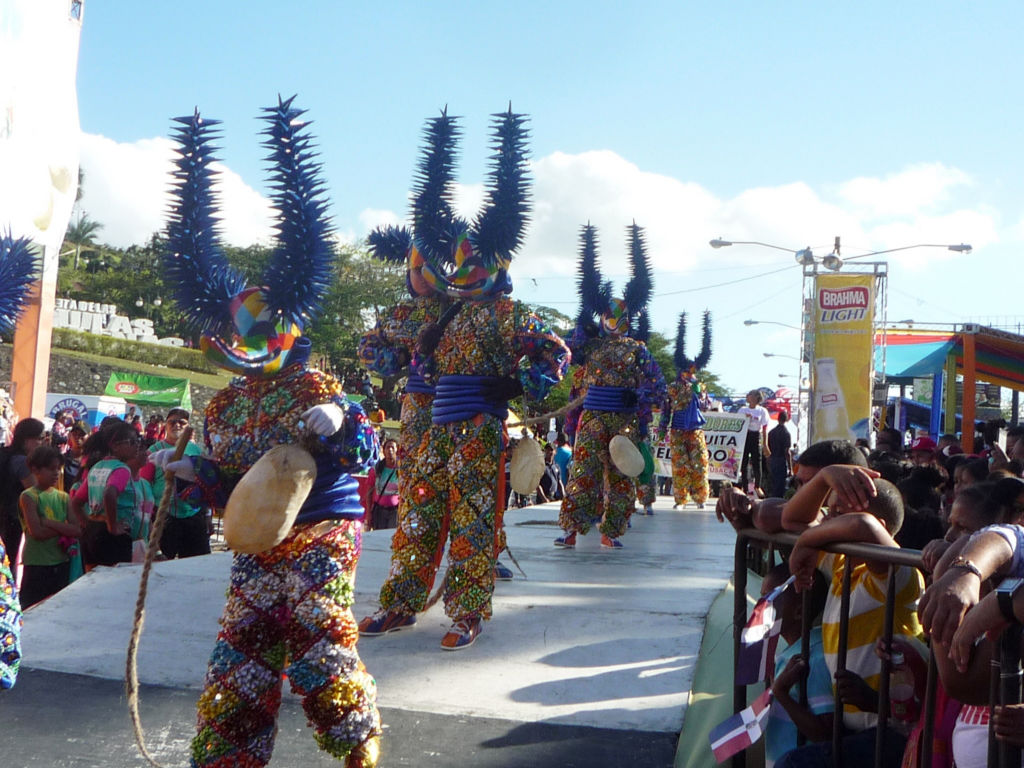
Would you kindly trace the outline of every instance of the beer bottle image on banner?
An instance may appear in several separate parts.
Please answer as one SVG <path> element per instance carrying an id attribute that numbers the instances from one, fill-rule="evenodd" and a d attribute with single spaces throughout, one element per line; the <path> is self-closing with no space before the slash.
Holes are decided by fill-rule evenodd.
<path id="1" fill-rule="evenodd" d="M 814 441 L 833 439 L 851 440 L 851 434 L 846 406 L 836 371 L 836 364 L 834 358 L 822 358 L 815 361 L 815 388 Z"/>

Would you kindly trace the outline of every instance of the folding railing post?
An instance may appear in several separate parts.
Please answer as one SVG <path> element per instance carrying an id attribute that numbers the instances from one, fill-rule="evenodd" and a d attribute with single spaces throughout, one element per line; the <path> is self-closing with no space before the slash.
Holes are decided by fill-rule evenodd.
<path id="1" fill-rule="evenodd" d="M 1021 703 L 1021 656 L 1020 652 L 1021 626 L 1009 626 L 1002 634 L 1000 640 L 1000 701 L 1003 706 Z M 1001 766 L 1021 766 L 1021 748 L 1000 741 L 999 746 L 999 760 Z"/>
<path id="2" fill-rule="evenodd" d="M 851 561 L 849 555 L 844 555 L 844 567 L 841 598 L 841 608 L 838 647 L 837 651 L 836 672 L 844 671 L 846 667 L 847 650 L 849 630 L 850 591 L 851 579 Z M 842 751 L 843 719 L 844 708 L 837 686 L 835 696 L 835 711 L 833 733 L 833 754 L 835 768 L 842 768 L 844 763 L 844 756 Z"/>
<path id="3" fill-rule="evenodd" d="M 891 663 L 893 626 L 896 594 L 896 565 L 889 564 L 883 631 L 883 635 L 887 652 L 886 657 L 882 660 L 878 694 L 878 713 L 875 750 L 875 766 L 882 766 L 884 762 L 883 758 L 886 733 L 890 711 L 890 703 L 889 698 Z"/>
<path id="4" fill-rule="evenodd" d="M 805 589 L 801 595 L 802 604 L 801 617 L 801 659 L 809 673 L 810 667 L 810 651 L 811 615 L 811 603 L 812 589 Z M 808 675 L 801 676 L 799 683 L 799 704 L 806 709 L 808 705 L 808 696 L 807 687 Z M 798 736 L 797 741 L 799 747 L 806 743 L 806 737 L 802 731 L 798 730 Z"/>
<path id="5" fill-rule="evenodd" d="M 990 707 L 1000 701 L 1001 692 L 1000 687 L 1001 681 L 1000 677 L 1001 667 L 999 649 L 994 649 L 991 655 L 990 663 L 989 694 Z M 990 718 L 988 730 L 987 766 L 996 766 L 1000 765 L 999 753 L 999 743 L 995 738 L 993 723 Z"/>
<path id="6" fill-rule="evenodd" d="M 734 556 L 734 605 L 733 630 L 734 658 L 733 662 L 734 686 L 734 714 L 746 709 L 746 686 L 736 684 L 736 679 L 739 661 L 741 645 L 741 634 L 746 623 L 747 601 L 746 597 L 747 583 L 747 566 L 746 557 L 747 539 L 741 532 L 737 532 Z M 732 757 L 732 768 L 745 768 L 745 751 L 741 751 Z"/>
<path id="7" fill-rule="evenodd" d="M 932 742 L 934 735 L 937 688 L 937 666 L 935 660 L 934 653 L 929 653 L 929 658 L 924 706 L 924 721 L 919 752 L 919 759 L 918 764 L 919 768 L 930 768 L 932 759 Z"/>

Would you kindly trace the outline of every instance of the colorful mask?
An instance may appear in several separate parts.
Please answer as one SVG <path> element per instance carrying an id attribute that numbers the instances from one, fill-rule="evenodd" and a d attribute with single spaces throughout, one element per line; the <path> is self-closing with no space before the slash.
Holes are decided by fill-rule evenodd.
<path id="1" fill-rule="evenodd" d="M 511 293 L 512 287 L 507 270 L 511 260 L 498 258 L 487 264 L 474 250 L 467 231 L 459 235 L 454 248 L 454 267 L 447 275 L 443 274 L 430 263 L 424 262 L 421 273 L 424 280 L 438 293 L 445 294 L 453 298 L 468 300 L 481 299 Z"/>
<path id="2" fill-rule="evenodd" d="M 200 338 L 200 347 L 205 356 L 216 365 L 237 374 L 260 378 L 272 377 L 288 366 L 307 361 L 310 350 L 310 342 L 301 336 L 302 328 L 298 323 L 279 315 L 275 316 L 268 305 L 263 290 L 259 288 L 248 288 L 231 299 L 230 310 L 235 330 L 233 342 L 229 344 L 218 335 L 206 334 Z"/>
<path id="3" fill-rule="evenodd" d="M 629 332 L 629 320 L 625 300 L 613 298 L 609 300 L 608 308 L 601 314 L 601 323 L 602 331 L 608 335 L 623 335 Z"/>

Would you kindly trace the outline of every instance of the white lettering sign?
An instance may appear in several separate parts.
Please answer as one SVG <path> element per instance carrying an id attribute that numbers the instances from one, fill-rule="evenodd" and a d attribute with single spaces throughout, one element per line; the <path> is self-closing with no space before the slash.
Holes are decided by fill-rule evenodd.
<path id="1" fill-rule="evenodd" d="M 115 305 L 61 298 L 57 298 L 54 316 L 54 327 L 63 328 L 119 338 L 180 347 L 184 346 L 184 341 L 177 337 L 157 338 L 152 319 L 140 318 L 131 319 L 126 316 L 118 314 L 118 309 Z"/>

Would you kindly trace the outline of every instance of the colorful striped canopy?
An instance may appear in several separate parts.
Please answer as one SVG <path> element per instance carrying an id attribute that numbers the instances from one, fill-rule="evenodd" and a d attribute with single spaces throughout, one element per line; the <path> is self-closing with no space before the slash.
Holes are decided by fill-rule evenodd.
<path id="1" fill-rule="evenodd" d="M 977 325 L 968 325 L 956 332 L 911 329 L 886 331 L 885 374 L 889 381 L 927 377 L 942 372 L 950 352 L 955 356 L 958 373 L 964 373 L 964 334 L 970 333 L 974 336 L 975 348 L 974 374 L 976 379 L 1024 392 L 1024 336 Z M 875 369 L 882 371 L 882 334 L 875 334 Z"/>

